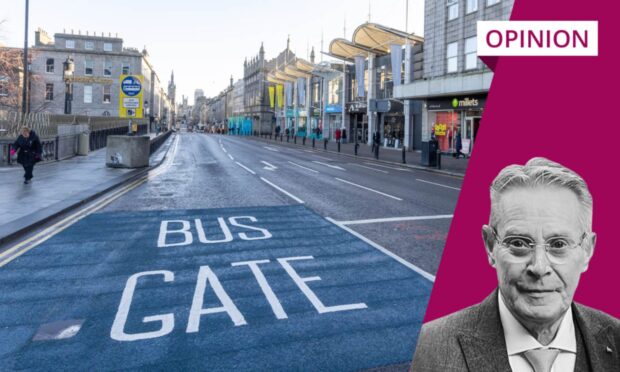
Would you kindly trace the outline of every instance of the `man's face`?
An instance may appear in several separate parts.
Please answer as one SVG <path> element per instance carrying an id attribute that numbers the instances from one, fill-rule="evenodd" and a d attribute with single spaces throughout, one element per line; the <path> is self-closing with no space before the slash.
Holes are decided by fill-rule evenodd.
<path id="1" fill-rule="evenodd" d="M 26 138 L 28 138 L 30 134 L 30 132 L 25 130 L 21 132 L 23 137 Z"/>
<path id="2" fill-rule="evenodd" d="M 483 231 L 490 263 L 496 268 L 500 291 L 507 306 L 513 315 L 522 322 L 540 324 L 552 324 L 563 316 L 570 306 L 582 272 L 586 271 L 594 246 L 595 234 L 589 234 L 579 247 L 570 250 L 570 254 L 559 263 L 551 263 L 542 244 L 552 238 L 563 237 L 573 243 L 578 244 L 585 231 L 579 217 L 583 211 L 575 193 L 564 188 L 543 186 L 534 188 L 524 187 L 511 189 L 502 194 L 496 210 L 498 218 L 495 227 L 499 241 L 508 236 L 523 236 L 538 244 L 528 257 L 516 257 L 494 239 L 490 226 L 484 226 Z"/>

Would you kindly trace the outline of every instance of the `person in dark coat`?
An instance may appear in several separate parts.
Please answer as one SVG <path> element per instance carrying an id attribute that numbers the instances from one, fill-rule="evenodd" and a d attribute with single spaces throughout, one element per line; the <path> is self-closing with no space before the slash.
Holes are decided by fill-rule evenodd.
<path id="1" fill-rule="evenodd" d="M 456 133 L 455 144 L 455 157 L 458 159 L 462 154 L 465 158 L 465 155 L 461 153 L 462 147 L 462 139 L 461 134 L 459 130 L 458 129 Z"/>
<path id="2" fill-rule="evenodd" d="M 33 169 L 36 162 L 41 161 L 42 146 L 38 136 L 35 132 L 27 127 L 23 127 L 21 130 L 21 134 L 13 144 L 11 152 L 13 154 L 18 153 L 17 162 L 23 166 L 25 172 L 24 177 L 24 184 L 28 184 L 33 177 Z"/>

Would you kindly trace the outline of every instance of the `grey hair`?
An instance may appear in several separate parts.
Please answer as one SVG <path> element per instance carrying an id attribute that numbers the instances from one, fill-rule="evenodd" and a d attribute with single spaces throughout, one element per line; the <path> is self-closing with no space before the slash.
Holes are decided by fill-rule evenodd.
<path id="1" fill-rule="evenodd" d="M 497 206 L 502 193 L 510 189 L 520 187 L 554 186 L 567 189 L 573 192 L 576 196 L 584 212 L 580 214 L 580 219 L 586 232 L 590 232 L 592 228 L 592 222 L 593 200 L 586 183 L 583 178 L 573 171 L 557 163 L 542 157 L 536 157 L 531 159 L 524 165 L 514 164 L 503 168 L 490 186 L 491 207 L 490 222 L 491 226 L 496 226 L 498 218 Z"/>

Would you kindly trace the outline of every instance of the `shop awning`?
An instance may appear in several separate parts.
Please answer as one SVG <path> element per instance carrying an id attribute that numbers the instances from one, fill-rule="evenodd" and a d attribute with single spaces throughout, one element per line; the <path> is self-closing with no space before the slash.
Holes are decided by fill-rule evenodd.
<path id="1" fill-rule="evenodd" d="M 329 55 L 333 56 L 337 58 L 342 59 L 349 61 L 353 61 L 355 56 L 361 55 L 366 56 L 373 51 L 370 49 L 356 44 L 343 38 L 339 38 L 332 40 L 329 46 Z"/>
<path id="2" fill-rule="evenodd" d="M 329 52 L 324 54 L 340 59 L 348 61 L 353 61 L 354 57 L 359 55 L 366 56 L 370 53 L 380 56 L 390 54 L 390 44 L 396 44 L 400 45 L 422 43 L 424 38 L 416 35 L 374 23 L 364 23 L 354 31 L 352 41 L 342 38 L 337 38 L 332 41 L 329 46 Z"/>
<path id="3" fill-rule="evenodd" d="M 356 45 L 365 47 L 380 55 L 390 53 L 390 45 L 393 44 L 404 45 L 408 43 L 412 44 L 424 42 L 424 38 L 395 29 L 374 23 L 366 23 L 361 25 L 354 31 L 352 40 Z"/>

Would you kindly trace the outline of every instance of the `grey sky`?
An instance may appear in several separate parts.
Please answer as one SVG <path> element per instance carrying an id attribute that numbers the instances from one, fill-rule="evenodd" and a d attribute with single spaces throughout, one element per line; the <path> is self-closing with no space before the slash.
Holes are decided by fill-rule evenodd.
<path id="1" fill-rule="evenodd" d="M 183 95 L 189 96 L 192 103 L 194 89 L 202 88 L 207 96 L 215 95 L 227 86 L 231 74 L 236 80 L 242 77 L 244 58 L 257 55 L 262 40 L 265 47 L 266 57 L 271 58 L 285 48 L 287 35 L 291 36 L 291 47 L 299 57 L 306 58 L 308 48 L 314 46 L 320 61 L 321 35 L 323 31 L 325 51 L 333 38 L 342 37 L 345 16 L 349 40 L 355 27 L 368 20 L 369 1 L 341 0 L 290 1 L 262 0 L 249 1 L 235 0 L 207 1 L 177 0 L 110 0 L 103 2 L 80 0 L 30 0 L 30 45 L 34 44 L 34 30 L 40 27 L 50 33 L 78 31 L 116 34 L 123 39 L 125 46 L 141 49 L 146 46 L 160 79 L 166 85 L 173 68 L 177 85 L 177 101 Z M 25 0 L 2 0 L 0 20 L 6 20 L 0 31 L 0 43 L 10 46 L 23 47 L 24 9 Z M 371 21 L 404 30 L 406 0 L 370 0 Z M 409 31 L 423 36 L 423 0 L 409 0 Z"/>

